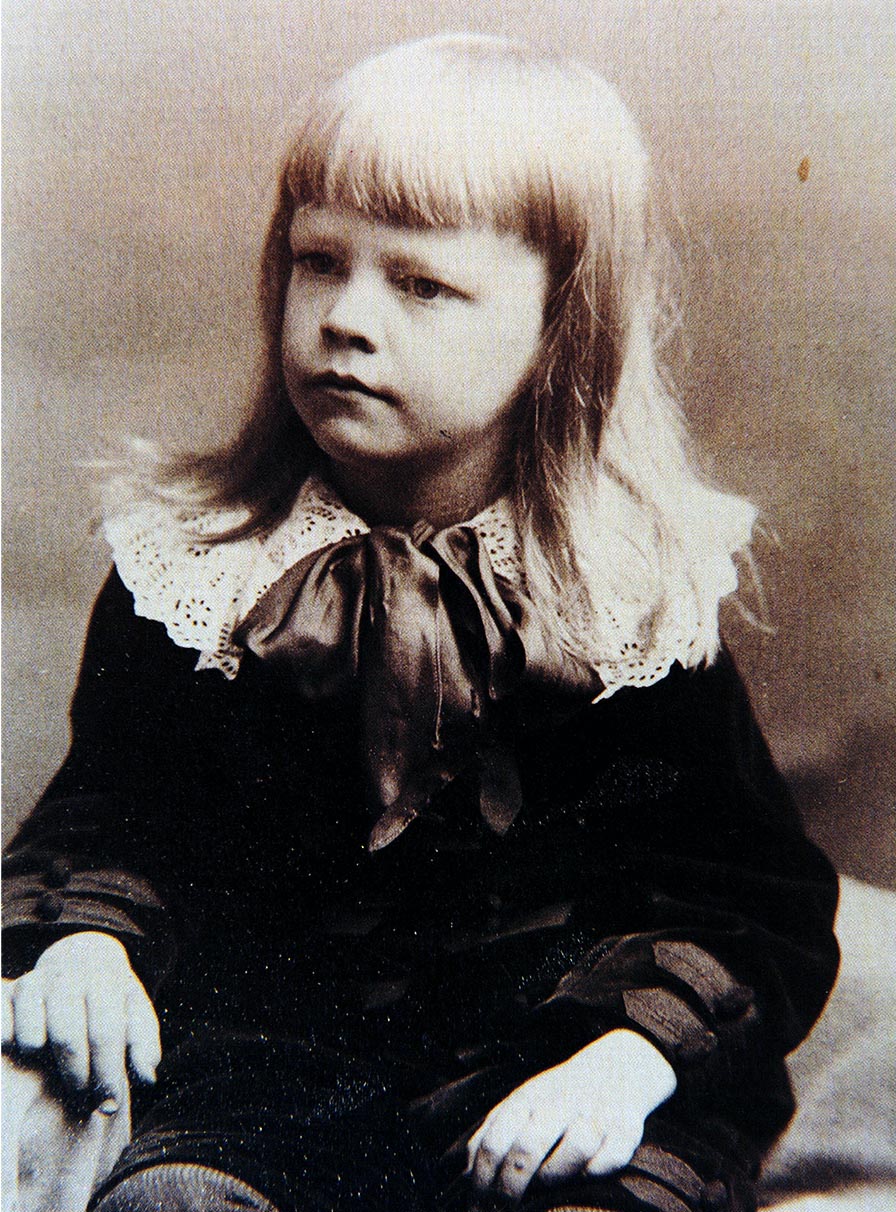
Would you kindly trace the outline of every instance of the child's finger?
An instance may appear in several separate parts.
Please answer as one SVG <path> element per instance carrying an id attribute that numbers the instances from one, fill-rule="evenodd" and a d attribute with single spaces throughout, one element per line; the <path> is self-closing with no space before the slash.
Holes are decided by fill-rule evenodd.
<path id="1" fill-rule="evenodd" d="M 115 1109 L 127 1086 L 125 1063 L 126 1029 L 126 1013 L 124 996 L 117 999 L 93 998 L 88 1000 L 86 1010 L 87 1033 L 92 1084 L 99 1100 L 110 1104 L 115 1103 L 116 1107 L 108 1106 L 110 1112 Z"/>
<path id="2" fill-rule="evenodd" d="M 518 1134 L 519 1118 L 506 1111 L 502 1114 L 496 1114 L 486 1119 L 473 1160 L 471 1176 L 474 1184 L 480 1189 L 486 1189 L 491 1186 L 502 1166 L 507 1154 Z"/>
<path id="3" fill-rule="evenodd" d="M 139 1080 L 152 1084 L 156 1079 L 156 1070 L 161 1059 L 161 1045 L 158 1020 L 154 1009 L 144 990 L 140 986 L 128 997 L 126 1039 L 131 1067 Z"/>
<path id="4" fill-rule="evenodd" d="M 482 1138 L 473 1159 L 471 1177 L 474 1185 L 480 1190 L 484 1190 L 490 1187 L 507 1152 L 496 1147 L 486 1138 Z"/>
<path id="5" fill-rule="evenodd" d="M 27 973 L 17 980 L 12 995 L 13 1021 L 14 1037 L 19 1046 L 25 1049 L 40 1049 L 47 1041 L 47 1031 L 46 1014 L 43 989 L 41 983 L 34 980 L 31 973 Z"/>
<path id="6" fill-rule="evenodd" d="M 468 1162 L 465 1173 L 469 1174 L 472 1170 L 477 1150 L 484 1134 L 488 1121 L 487 1119 L 480 1126 L 470 1137 L 467 1143 L 466 1147 Z"/>
<path id="7" fill-rule="evenodd" d="M 61 1077 L 66 1084 L 78 1090 L 84 1090 L 88 1085 L 90 1073 L 90 1053 L 87 1032 L 86 1009 L 83 997 L 67 995 L 63 992 L 56 992 L 48 995 L 46 1001 L 47 1033 Z"/>
<path id="8" fill-rule="evenodd" d="M 639 1120 L 634 1121 L 624 1120 L 616 1123 L 609 1127 L 602 1143 L 588 1162 L 586 1168 L 588 1174 L 594 1176 L 604 1175 L 621 1169 L 630 1162 L 643 1137 L 643 1121 Z"/>
<path id="9" fill-rule="evenodd" d="M 507 1153 L 500 1170 L 498 1185 L 503 1192 L 515 1200 L 522 1196 L 547 1155 L 557 1143 L 559 1131 L 533 1120 L 527 1126 L 527 1130 L 514 1141 Z"/>
<path id="10" fill-rule="evenodd" d="M 539 1171 L 539 1177 L 546 1182 L 556 1182 L 580 1173 L 599 1150 L 604 1140 L 604 1131 L 596 1121 L 578 1117 L 568 1127 L 559 1143 L 545 1160 Z"/>

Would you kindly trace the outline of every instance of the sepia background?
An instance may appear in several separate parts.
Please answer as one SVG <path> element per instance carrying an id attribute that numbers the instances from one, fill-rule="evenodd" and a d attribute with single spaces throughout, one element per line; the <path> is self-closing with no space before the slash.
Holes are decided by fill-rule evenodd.
<path id="1" fill-rule="evenodd" d="M 896 280 L 895 212 L 896 12 L 890 0 L 500 0 L 387 0 L 379 5 L 355 0 L 5 0 L 4 491 L 4 800 L 7 828 L 28 808 L 66 751 L 66 711 L 90 604 L 105 574 L 109 556 L 96 530 L 89 463 L 117 433 L 132 432 L 188 445 L 230 431 L 254 356 L 253 271 L 290 110 L 304 88 L 392 41 L 447 29 L 508 33 L 586 59 L 617 83 L 642 123 L 653 150 L 665 213 L 679 248 L 688 354 L 679 376 L 688 414 L 715 477 L 756 500 L 775 539 L 758 552 L 773 632 L 753 630 L 729 609 L 726 628 L 775 755 L 791 780 L 809 829 L 845 871 L 896 886 L 896 644 L 894 571 Z"/>

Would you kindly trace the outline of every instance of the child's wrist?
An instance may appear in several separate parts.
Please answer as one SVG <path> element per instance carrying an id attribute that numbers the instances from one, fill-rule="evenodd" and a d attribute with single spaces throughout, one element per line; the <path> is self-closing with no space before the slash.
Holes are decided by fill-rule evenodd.
<path id="1" fill-rule="evenodd" d="M 116 936 L 101 930 L 79 930 L 63 936 L 48 946 L 42 954 L 46 955 L 49 951 L 58 951 L 66 950 L 80 956 L 89 955 L 107 955 L 128 960 L 127 950 Z"/>
<path id="2" fill-rule="evenodd" d="M 625 1027 L 610 1032 L 587 1045 L 566 1062 L 576 1074 L 578 1081 L 618 1086 L 629 1102 L 633 1097 L 643 1106 L 646 1115 L 671 1096 L 677 1087 L 675 1071 L 659 1050 L 644 1036 Z"/>

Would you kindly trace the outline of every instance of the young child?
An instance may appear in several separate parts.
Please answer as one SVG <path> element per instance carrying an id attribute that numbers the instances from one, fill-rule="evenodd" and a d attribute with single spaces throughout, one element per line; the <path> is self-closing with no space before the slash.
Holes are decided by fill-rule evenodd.
<path id="1" fill-rule="evenodd" d="M 268 359 L 246 428 L 225 450 L 157 467 L 154 488 L 120 493 L 106 526 L 117 564 L 95 608 L 74 703 L 71 754 L 9 850 L 3 1040 L 57 1067 L 63 1083 L 114 1113 L 133 1078 L 134 1138 L 94 1200 L 97 1211 L 253 1208 L 286 1212 L 520 1208 L 678 1212 L 750 1208 L 758 1158 L 793 1110 L 782 1058 L 809 1031 L 835 976 L 835 875 L 805 838 L 718 634 L 718 602 L 737 587 L 733 557 L 749 543 L 753 507 L 705 486 L 688 467 L 679 415 L 657 367 L 655 273 L 646 158 L 635 125 L 613 89 L 590 71 L 496 39 L 451 35 L 399 47 L 362 64 L 306 103 L 264 252 L 261 295 Z"/>

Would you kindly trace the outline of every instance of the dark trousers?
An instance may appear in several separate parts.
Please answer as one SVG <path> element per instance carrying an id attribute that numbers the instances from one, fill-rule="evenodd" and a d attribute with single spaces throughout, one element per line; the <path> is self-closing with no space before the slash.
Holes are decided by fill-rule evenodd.
<path id="1" fill-rule="evenodd" d="M 495 1212 L 515 1206 L 499 1195 L 475 1192 L 464 1175 L 466 1136 L 475 1129 L 481 1113 L 456 1137 L 457 1122 L 419 1113 L 407 1097 L 408 1088 L 421 1077 L 390 1057 L 361 1057 L 337 1048 L 302 1042 L 228 1037 L 171 1050 L 160 1068 L 158 1087 L 135 1100 L 135 1136 L 92 1204 L 94 1212 L 153 1212 L 157 1208 L 191 1212 L 226 1212 L 238 1208 L 276 1212 Z M 606 1209 L 615 1212 L 750 1212 L 755 1206 L 748 1174 L 755 1162 L 737 1134 L 718 1122 L 684 1123 L 660 1110 L 647 1120 L 644 1140 L 628 1167 L 605 1179 L 571 1179 L 551 1188 L 534 1181 L 516 1212 L 550 1212 L 555 1209 Z M 177 1203 L 166 1186 L 178 1184 Z"/>

